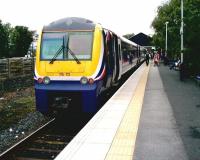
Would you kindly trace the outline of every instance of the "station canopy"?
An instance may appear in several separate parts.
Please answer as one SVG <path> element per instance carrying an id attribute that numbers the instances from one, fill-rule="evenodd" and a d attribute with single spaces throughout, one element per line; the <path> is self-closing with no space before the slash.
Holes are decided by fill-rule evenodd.
<path id="1" fill-rule="evenodd" d="M 135 42 L 135 43 L 140 45 L 141 46 L 150 46 L 151 44 L 151 40 L 153 39 L 149 36 L 143 33 L 140 33 L 128 39 L 131 40 L 129 41 Z"/>

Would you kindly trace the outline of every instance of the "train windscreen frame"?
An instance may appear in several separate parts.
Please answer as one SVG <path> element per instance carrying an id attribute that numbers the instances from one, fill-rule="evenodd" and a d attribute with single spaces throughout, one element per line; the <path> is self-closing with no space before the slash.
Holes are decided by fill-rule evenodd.
<path id="1" fill-rule="evenodd" d="M 91 60 L 92 58 L 93 38 L 93 31 L 77 31 L 75 32 L 43 32 L 42 37 L 40 53 L 40 60 L 48 61 L 52 59 L 55 55 L 59 49 L 63 47 L 62 51 L 56 56 L 56 60 L 62 61 L 73 60 L 74 60 L 73 56 L 71 55 L 69 50 L 71 50 L 77 58 L 77 59 L 82 60 Z"/>

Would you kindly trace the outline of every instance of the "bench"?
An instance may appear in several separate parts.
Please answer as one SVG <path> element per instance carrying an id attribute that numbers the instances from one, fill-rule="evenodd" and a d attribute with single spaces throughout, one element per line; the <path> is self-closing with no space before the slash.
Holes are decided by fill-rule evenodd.
<path id="1" fill-rule="evenodd" d="M 200 75 L 197 75 L 195 78 L 195 80 L 198 86 L 200 86 Z"/>

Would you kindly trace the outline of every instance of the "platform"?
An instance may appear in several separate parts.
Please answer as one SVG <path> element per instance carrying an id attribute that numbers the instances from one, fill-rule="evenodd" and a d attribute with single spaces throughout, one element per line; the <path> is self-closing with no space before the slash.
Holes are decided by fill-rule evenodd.
<path id="1" fill-rule="evenodd" d="M 187 160 L 188 157 L 181 138 L 173 112 L 172 107 L 169 101 L 162 82 L 158 68 L 153 66 L 152 64 L 147 67 L 144 63 L 140 68 L 137 69 L 134 73 L 116 93 L 111 98 L 76 136 L 56 158 L 56 160 L 81 160 L 85 159 L 90 160 L 136 160 Z"/>

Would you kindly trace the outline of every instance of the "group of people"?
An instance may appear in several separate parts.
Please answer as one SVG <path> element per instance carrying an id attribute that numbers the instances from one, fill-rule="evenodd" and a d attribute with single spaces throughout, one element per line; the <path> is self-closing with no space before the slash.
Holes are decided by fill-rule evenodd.
<path id="1" fill-rule="evenodd" d="M 158 52 L 154 54 L 153 57 L 154 66 L 159 66 L 160 56 L 159 52 Z M 149 59 L 152 57 L 150 53 L 149 54 L 147 50 L 146 55 L 146 63 L 147 67 L 149 63 Z"/>

